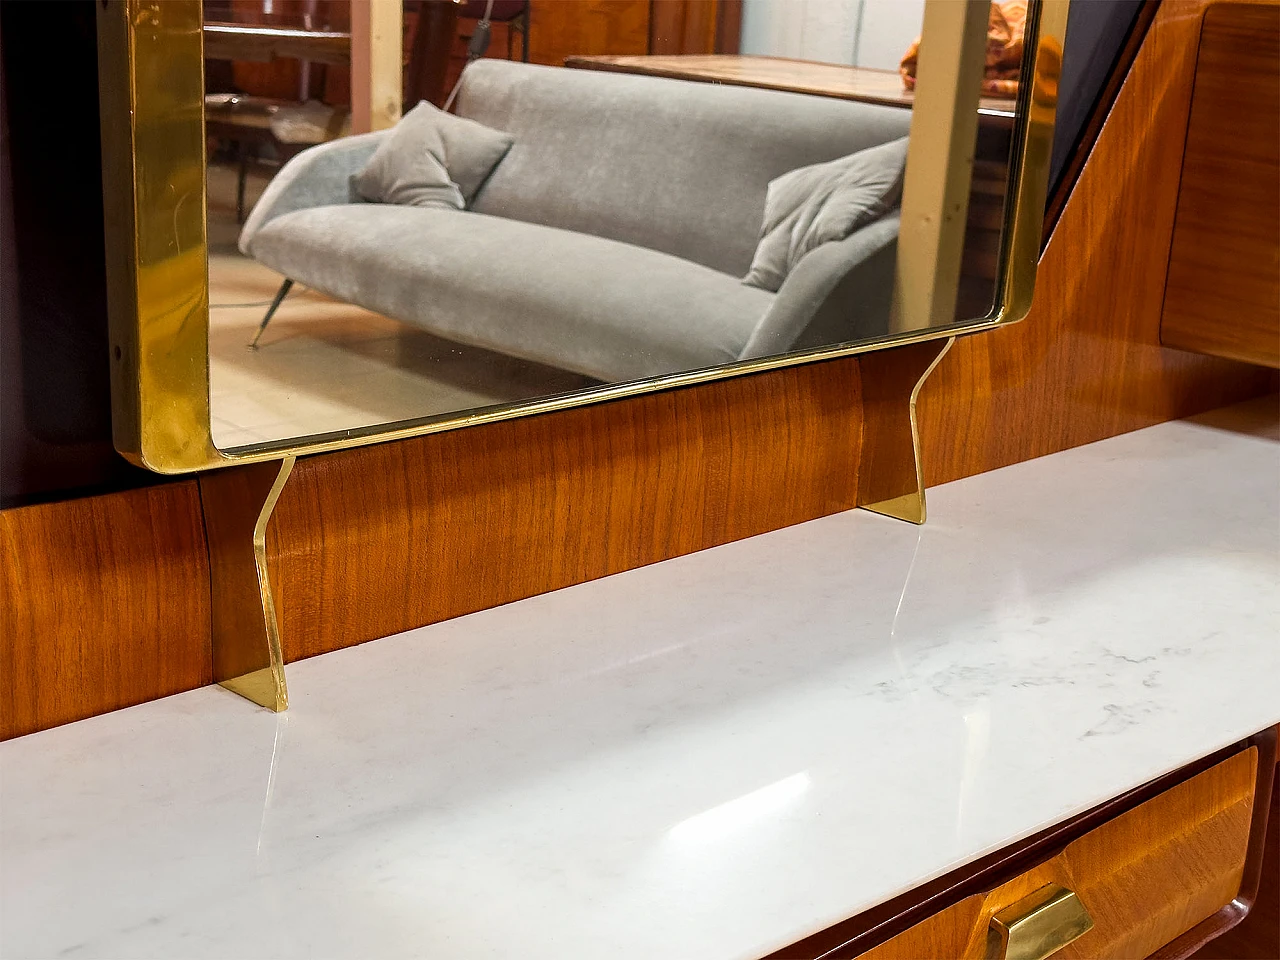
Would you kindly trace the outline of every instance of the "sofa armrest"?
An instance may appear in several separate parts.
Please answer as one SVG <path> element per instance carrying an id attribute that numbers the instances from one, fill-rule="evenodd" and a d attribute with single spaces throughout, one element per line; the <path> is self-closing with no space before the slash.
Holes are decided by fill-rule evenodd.
<path id="1" fill-rule="evenodd" d="M 351 202 L 350 177 L 365 165 L 388 131 L 378 131 L 328 141 L 300 152 L 285 164 L 269 184 L 244 224 L 238 242 L 239 250 L 249 257 L 253 238 L 261 228 L 276 217 L 302 209 L 341 204 Z"/>
<path id="2" fill-rule="evenodd" d="M 791 350 L 852 341 L 886 334 L 892 300 L 899 218 L 897 212 L 862 228 L 843 240 L 823 244 L 804 256 L 783 282 L 770 309 L 755 328 L 739 359 L 757 358 L 781 354 Z"/>

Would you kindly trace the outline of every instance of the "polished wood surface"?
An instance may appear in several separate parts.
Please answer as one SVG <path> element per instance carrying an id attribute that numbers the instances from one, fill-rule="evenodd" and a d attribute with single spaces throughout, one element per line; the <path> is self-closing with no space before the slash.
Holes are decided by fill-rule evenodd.
<path id="1" fill-rule="evenodd" d="M 567 66 L 763 88 L 820 95 L 865 102 L 908 107 L 914 103 L 914 93 L 905 89 L 897 71 L 765 56 L 717 54 L 635 56 L 615 55 L 573 56 L 566 62 Z M 979 110 L 987 114 L 1012 117 L 1014 99 L 982 97 Z"/>
<path id="2" fill-rule="evenodd" d="M 741 28 L 741 12 L 742 0 L 651 0 L 649 53 L 667 55 L 715 53 L 737 54 Z"/>
<path id="3" fill-rule="evenodd" d="M 1054 882 L 1076 893 L 1094 920 L 1093 929 L 1053 954 L 1061 960 L 1119 960 L 1147 956 L 1228 904 L 1240 888 L 1250 832 L 1258 758 L 1257 748 L 1250 748 L 1110 821 L 1067 845 L 1059 855 L 990 891 L 967 898 L 866 953 L 867 960 L 917 960 L 922 957 L 984 958 L 990 917 L 1048 883 Z"/>
<path id="4" fill-rule="evenodd" d="M 1249 911 L 1238 923 L 1194 953 L 1194 960 L 1273 960 L 1280 957 L 1280 765 L 1273 765 L 1268 820 L 1259 855 L 1262 860 L 1257 885 L 1248 895 Z M 1242 890 L 1241 900 L 1246 896 Z"/>
<path id="5" fill-rule="evenodd" d="M 268 537 L 269 561 L 287 660 L 295 660 L 731 541 L 849 508 L 857 502 L 860 431 L 859 378 L 854 364 L 821 363 L 557 413 L 299 460 L 276 509 Z"/>
<path id="6" fill-rule="evenodd" d="M 1186 960 L 1200 947 L 1236 923 L 1258 892 L 1272 782 L 1269 773 L 1277 767 L 1277 730 L 1274 726 L 1112 799 L 860 913 L 770 955 L 768 960 L 846 960 L 857 957 L 930 920 L 940 924 L 930 934 L 938 940 L 956 921 L 941 922 L 945 911 L 979 894 L 982 899 L 993 890 L 1057 857 L 1067 846 L 1130 811 L 1243 752 L 1257 749 L 1258 769 L 1243 880 L 1237 898 L 1154 953 L 1150 960 Z"/>
<path id="7" fill-rule="evenodd" d="M 1171 346 L 1280 368 L 1280 4 L 1220 3 L 1209 8 L 1204 16 L 1161 327 L 1162 342 Z"/>
<path id="8" fill-rule="evenodd" d="M 1265 370 L 1161 346 L 1160 323 L 1180 172 L 1179 158 L 1186 133 L 1201 18 L 1207 4 L 1196 0 L 1163 0 L 1042 257 L 1032 310 L 1025 320 L 1004 330 L 960 339 L 921 392 L 918 407 L 926 482 L 935 485 L 1274 391 L 1277 379 Z"/>
<path id="9" fill-rule="evenodd" d="M 281 573 L 282 624 L 287 656 L 295 659 L 843 509 L 858 500 L 862 358 L 849 358 L 681 391 L 301 461 L 277 512 L 269 543 Z M 922 389 L 917 407 L 925 479 L 934 485 L 1274 390 L 1274 375 L 1257 368 L 1160 346 L 1159 320 L 1178 184 L 1178 163 L 1189 110 L 1203 2 L 1164 0 L 1041 261 L 1036 303 L 1028 320 L 1009 329 L 959 340 Z M 86 658 L 74 708 L 36 710 L 13 729 L 32 729 L 175 692 L 164 670 L 191 677 L 180 662 L 155 668 L 143 658 L 127 678 L 128 695 L 106 695 L 121 664 Z M 14 662 L 37 663 L 36 645 L 60 634 L 60 613 L 37 598 L 5 615 L 28 621 L 23 633 L 5 635 Z M 207 572 L 201 589 L 170 595 L 174 623 L 208 621 Z M 114 536 L 134 537 L 132 508 L 124 501 L 104 498 L 100 507 Z M 160 564 L 162 546 L 112 543 L 112 553 L 139 552 L 138 564 Z M 58 589 L 85 591 L 87 609 L 100 602 L 96 580 L 84 572 Z M 42 541 L 26 541 L 23 569 L 61 562 L 40 556 Z M 205 545 L 198 539 L 178 567 L 205 569 Z M 49 507 L 78 517 L 79 506 Z M 145 603 L 129 616 L 150 617 Z"/>
<path id="10" fill-rule="evenodd" d="M 571 67 L 657 76 L 694 81 L 729 84 L 812 94 L 898 106 L 911 106 L 914 94 L 906 90 L 897 71 L 759 55 L 676 55 L 612 56 L 573 56 L 566 64 Z"/>
<path id="11" fill-rule="evenodd" d="M 0 511 L 0 720 L 1 740 L 201 686 L 211 682 L 210 662 L 208 572 L 199 500 L 194 479 L 124 492 Z"/>
<path id="12" fill-rule="evenodd" d="M 568 57 L 584 54 L 644 54 L 649 50 L 650 0 L 531 0 L 530 47 L 530 61 L 560 67 Z"/>
<path id="13" fill-rule="evenodd" d="M 206 23 L 203 29 L 206 58 L 258 62 L 268 62 L 279 57 L 337 65 L 349 65 L 351 58 L 351 34 L 346 32 L 321 31 L 247 24 L 221 23 Z"/>

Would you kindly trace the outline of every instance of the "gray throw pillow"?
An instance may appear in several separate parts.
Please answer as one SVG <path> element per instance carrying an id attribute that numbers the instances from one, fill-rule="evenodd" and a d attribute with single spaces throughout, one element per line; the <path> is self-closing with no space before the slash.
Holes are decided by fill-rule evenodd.
<path id="1" fill-rule="evenodd" d="M 363 169 L 352 178 L 353 189 L 363 199 L 374 202 L 464 209 L 511 147 L 513 140 L 510 136 L 476 122 L 447 113 L 424 101 L 407 113 L 384 139 Z"/>
<path id="2" fill-rule="evenodd" d="M 769 182 L 760 239 L 748 274 L 743 279 L 743 283 L 776 292 L 802 257 L 822 243 L 845 239 L 862 226 L 878 220 L 900 203 L 908 139 L 902 138 L 831 161 L 795 169 Z"/>

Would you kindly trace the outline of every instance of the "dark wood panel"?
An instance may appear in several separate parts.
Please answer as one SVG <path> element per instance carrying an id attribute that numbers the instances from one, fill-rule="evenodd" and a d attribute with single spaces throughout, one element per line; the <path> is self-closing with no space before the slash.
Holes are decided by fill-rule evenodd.
<path id="1" fill-rule="evenodd" d="M 1280 368 L 1280 4 L 1220 3 L 1208 8 L 1204 17 L 1163 313 L 1162 340 L 1166 345 Z"/>
<path id="2" fill-rule="evenodd" d="M 287 656 L 295 659 L 844 509 L 856 502 L 860 435 L 860 360 L 851 358 L 574 411 L 303 460 L 286 490 L 271 531 Z M 1186 126 L 1202 2 L 1163 3 L 1043 258 L 1033 316 L 1012 329 L 959 341 L 923 388 L 918 407 L 926 480 L 936 484 L 1252 396 L 1275 386 L 1267 371 L 1162 347 L 1158 341 L 1160 302 L 1171 237 L 1179 151 Z M 159 666 L 145 657 L 130 665 L 82 660 L 82 703 L 35 716 L 41 726 L 174 692 L 175 684 L 156 671 L 173 670 L 190 680 L 185 651 L 164 651 L 176 664 Z M 187 541 L 196 555 L 179 560 L 179 568 L 205 571 L 202 589 L 170 595 L 173 623 L 204 623 L 198 636 L 207 643 L 207 561 L 203 540 Z M 57 617 L 15 634 L 9 656 L 36 663 L 35 646 L 57 636 Z M 58 589 L 84 591 L 86 610 L 100 602 L 98 582 L 84 570 Z M 125 500 L 104 499 L 104 516 L 130 510 Z M 125 614 L 148 623 L 148 600 Z M 127 686 L 128 698 L 100 692 Z M 21 556 L 23 566 L 48 562 Z"/>
<path id="3" fill-rule="evenodd" d="M 137 490 L 0 511 L 0 719 L 0 740 L 201 686 L 211 682 L 209 583 L 205 543 L 196 483 L 192 480 Z"/>
<path id="4" fill-rule="evenodd" d="M 682 54 L 636 55 L 575 55 L 570 65 L 579 68 L 638 74 L 701 82 L 726 84 L 817 95 L 892 106 L 910 107 L 914 102 L 915 92 L 904 88 L 900 74 L 896 71 L 771 56 L 714 54 L 689 51 Z M 983 96 L 979 107 L 989 119 L 1002 118 L 1007 129 L 1015 106 L 1014 98 Z"/>
<path id="5" fill-rule="evenodd" d="M 926 482 L 935 485 L 1274 391 L 1277 379 L 1267 370 L 1161 347 L 1160 320 L 1179 181 L 1179 162 L 1187 127 L 1200 20 L 1205 4 L 1196 0 L 1168 0 L 1162 3 L 1042 257 L 1033 307 L 1027 320 L 1004 330 L 960 340 L 922 390 L 918 408 Z"/>
<path id="6" fill-rule="evenodd" d="M 650 21 L 650 0 L 531 0 L 530 55 L 531 62 L 560 66 L 568 56 L 583 54 L 642 54 L 648 52 Z"/>
<path id="7" fill-rule="evenodd" d="M 721 0 L 651 0 L 649 54 L 699 54 L 716 52 Z"/>
<path id="8" fill-rule="evenodd" d="M 305 657 L 757 534 L 852 507 L 856 502 L 861 420 L 857 366 L 849 363 L 822 363 L 612 403 L 299 461 L 274 513 L 268 541 L 286 660 Z"/>

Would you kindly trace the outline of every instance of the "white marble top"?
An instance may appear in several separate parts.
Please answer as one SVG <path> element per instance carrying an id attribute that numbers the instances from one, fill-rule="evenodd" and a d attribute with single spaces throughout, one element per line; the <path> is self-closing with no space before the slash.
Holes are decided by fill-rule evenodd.
<path id="1" fill-rule="evenodd" d="M 289 666 L 292 710 L 278 717 L 212 687 L 0 744 L 0 956 L 115 957 L 749 958 L 783 946 L 1280 720 L 1280 447 L 1273 400 L 1194 423 L 1171 423 L 931 490 L 929 523 L 923 529 L 860 511 L 839 515 Z"/>

